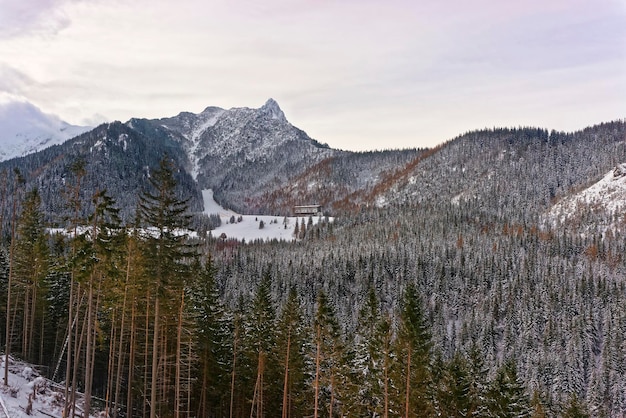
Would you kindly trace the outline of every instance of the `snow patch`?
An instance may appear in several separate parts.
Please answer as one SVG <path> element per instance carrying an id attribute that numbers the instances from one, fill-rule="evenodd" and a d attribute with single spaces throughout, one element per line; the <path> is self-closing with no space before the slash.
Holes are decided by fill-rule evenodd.
<path id="1" fill-rule="evenodd" d="M 3 385 L 0 391 L 0 406 L 9 417 L 16 418 L 38 418 L 61 417 L 63 412 L 63 386 L 40 376 L 38 372 L 32 366 L 9 357 L 8 387 Z M 0 372 L 4 377 L 5 357 L 3 354 L 0 358 Z M 30 415 L 26 411 L 30 409 Z"/>
<path id="2" fill-rule="evenodd" d="M 554 225 L 561 224 L 580 216 L 580 214 L 591 211 L 604 214 L 610 216 L 614 216 L 621 213 L 626 203 L 626 164 L 624 163 L 619 165 L 609 172 L 599 181 L 588 188 L 574 195 L 565 198 L 551 208 L 545 218 L 545 221 Z"/>

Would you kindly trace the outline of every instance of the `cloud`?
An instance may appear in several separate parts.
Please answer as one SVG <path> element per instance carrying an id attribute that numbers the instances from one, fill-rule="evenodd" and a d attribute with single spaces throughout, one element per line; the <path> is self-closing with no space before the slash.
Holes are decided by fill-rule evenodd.
<path id="1" fill-rule="evenodd" d="M 70 22 L 64 11 L 65 6 L 71 0 L 0 0 L 0 31 L 0 39 L 6 39 L 13 38 L 35 34 L 44 35 L 48 35 L 55 34 L 62 29 L 68 26 Z"/>
<path id="2" fill-rule="evenodd" d="M 4 93 L 5 95 L 20 96 L 22 95 L 27 87 L 34 84 L 34 80 L 24 73 L 10 66 L 0 62 L 0 93 Z"/>
<path id="3" fill-rule="evenodd" d="M 211 104 L 222 107 L 259 106 L 269 97 L 277 98 L 290 121 L 322 141 L 344 148 L 379 147 L 374 141 L 387 138 L 438 142 L 475 127 L 540 123 L 563 130 L 604 119 L 624 110 L 622 98 L 626 88 L 626 30 L 623 23 L 626 12 L 620 0 L 561 0 L 516 2 L 445 0 L 392 0 L 384 4 L 376 0 L 314 1 L 306 0 L 228 1 L 179 0 L 175 2 L 135 0 L 0 0 L 0 92 L 24 98 L 72 123 L 96 124 L 105 120 L 168 116 L 183 110 L 198 111 Z M 595 114 L 591 114 L 586 103 L 594 103 Z"/>

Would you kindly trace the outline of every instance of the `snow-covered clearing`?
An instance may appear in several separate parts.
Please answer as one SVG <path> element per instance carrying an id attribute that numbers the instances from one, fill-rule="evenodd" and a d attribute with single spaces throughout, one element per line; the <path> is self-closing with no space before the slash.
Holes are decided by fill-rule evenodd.
<path id="1" fill-rule="evenodd" d="M 204 212 L 208 215 L 219 215 L 222 225 L 211 231 L 212 237 L 219 237 L 224 233 L 227 239 L 245 240 L 247 242 L 258 240 L 268 241 L 274 239 L 278 240 L 291 241 L 295 240 L 294 232 L 297 221 L 300 229 L 303 222 L 308 226 L 309 216 L 290 217 L 266 215 L 241 215 L 231 210 L 222 207 L 213 199 L 213 190 L 202 190 L 204 205 Z M 63 234 L 71 237 L 74 232 L 61 228 L 52 228 L 47 230 L 52 234 Z M 328 218 L 318 216 L 311 216 L 313 225 Z M 77 234 L 82 235 L 89 231 L 90 227 L 77 227 Z M 185 230 L 178 230 L 173 233 L 187 234 L 198 237 L 196 233 Z M 155 234 L 159 232 L 150 228 L 142 230 L 144 234 Z M 327 221 L 332 222 L 334 218 L 330 217 Z M 262 221 L 264 228 L 259 228 Z"/>
<path id="2" fill-rule="evenodd" d="M 220 214 L 222 225 L 210 232 L 215 237 L 219 237 L 223 233 L 229 238 L 233 238 L 239 240 L 246 240 L 246 242 L 257 240 L 270 240 L 275 239 L 289 241 L 296 239 L 293 234 L 296 223 L 302 224 L 302 222 L 308 223 L 308 217 L 291 217 L 264 215 L 241 215 L 231 210 L 222 207 L 213 199 L 213 190 L 202 190 L 204 205 L 204 213 L 209 214 Z M 322 218 L 318 216 L 312 216 L 313 224 L 317 224 Z M 259 228 L 261 220 L 264 224 L 264 228 Z M 230 223 L 234 216 L 235 223 Z M 237 219 L 242 219 L 238 223 Z"/>

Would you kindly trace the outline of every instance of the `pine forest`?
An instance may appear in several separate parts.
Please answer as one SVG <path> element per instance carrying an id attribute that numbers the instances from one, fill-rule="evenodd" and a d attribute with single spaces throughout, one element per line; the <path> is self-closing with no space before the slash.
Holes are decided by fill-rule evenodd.
<path id="1" fill-rule="evenodd" d="M 533 129 L 493 130 L 463 136 L 430 153 L 413 152 L 396 158 L 416 161 L 404 170 L 385 174 L 395 185 L 384 190 L 385 205 L 367 204 L 365 194 L 346 190 L 336 200 L 332 218 L 323 215 L 315 225 L 303 218 L 295 241 L 247 242 L 191 232 L 197 225 L 197 196 L 181 194 L 179 167 L 167 157 L 151 168 L 148 184 L 123 204 L 104 188 L 85 188 L 92 167 L 79 158 L 71 162 L 57 197 L 66 218 L 52 222 L 34 173 L 13 168 L 0 188 L 2 247 L 0 251 L 0 340 L 7 356 L 29 362 L 62 387 L 63 416 L 156 417 L 626 417 L 626 245 L 623 214 L 595 216 L 613 227 L 590 229 L 592 210 L 580 212 L 566 223 L 556 225 L 544 220 L 549 206 L 574 188 L 582 189 L 626 159 L 624 122 L 612 123 L 572 136 Z M 346 167 L 372 157 L 343 157 Z M 12 385 L 5 367 L 4 385 Z"/>

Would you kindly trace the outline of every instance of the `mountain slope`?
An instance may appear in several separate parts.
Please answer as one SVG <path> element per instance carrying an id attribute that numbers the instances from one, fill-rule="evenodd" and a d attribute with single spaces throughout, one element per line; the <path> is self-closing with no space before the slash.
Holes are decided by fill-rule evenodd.
<path id="1" fill-rule="evenodd" d="M 55 116 L 43 113 L 38 107 L 26 102 L 13 101 L 6 103 L 0 103 L 0 161 L 22 156 L 35 152 L 56 144 L 60 144 L 93 128 L 90 127 L 70 125 Z"/>

